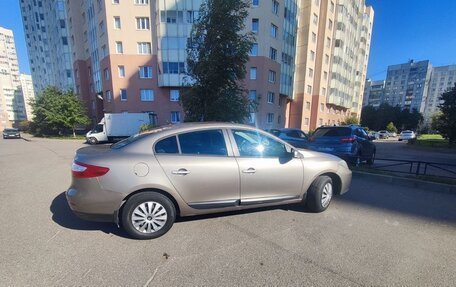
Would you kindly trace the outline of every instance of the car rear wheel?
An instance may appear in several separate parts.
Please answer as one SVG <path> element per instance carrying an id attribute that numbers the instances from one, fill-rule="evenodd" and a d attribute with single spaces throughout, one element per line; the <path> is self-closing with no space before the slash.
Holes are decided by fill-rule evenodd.
<path id="1" fill-rule="evenodd" d="M 172 226 L 175 220 L 176 215 L 175 206 L 169 198 L 161 194 L 153 192 L 144 192 L 132 196 L 124 205 L 121 216 L 121 222 L 123 227 L 131 237 L 138 239 L 152 239 L 157 238 L 165 234 Z"/>
<path id="2" fill-rule="evenodd" d="M 98 141 L 95 137 L 92 137 L 88 138 L 88 143 L 92 145 L 94 145 L 98 143 Z"/>
<path id="3" fill-rule="evenodd" d="M 370 159 L 367 160 L 367 164 L 369 165 L 373 165 L 375 160 L 376 152 L 374 151 L 371 156 Z"/>
<path id="4" fill-rule="evenodd" d="M 313 212 L 321 212 L 327 209 L 330 203 L 334 193 L 332 179 L 328 176 L 319 176 L 311 185 L 307 193 L 306 206 Z"/>

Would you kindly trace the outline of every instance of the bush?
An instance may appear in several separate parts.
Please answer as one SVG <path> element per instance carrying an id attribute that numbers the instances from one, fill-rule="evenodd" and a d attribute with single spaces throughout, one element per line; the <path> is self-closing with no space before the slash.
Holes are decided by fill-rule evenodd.
<path id="1" fill-rule="evenodd" d="M 389 122 L 387 126 L 386 125 L 386 130 L 391 133 L 397 133 L 397 129 L 394 124 L 393 122 Z"/>
<path id="2" fill-rule="evenodd" d="M 156 125 L 150 124 L 144 124 L 140 126 L 139 134 L 140 133 L 142 133 L 150 130 L 156 127 L 154 126 Z"/>

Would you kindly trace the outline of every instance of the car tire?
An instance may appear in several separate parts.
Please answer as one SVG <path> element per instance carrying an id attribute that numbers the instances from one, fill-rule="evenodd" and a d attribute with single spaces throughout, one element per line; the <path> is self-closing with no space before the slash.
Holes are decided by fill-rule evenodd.
<path id="1" fill-rule="evenodd" d="M 368 166 L 369 165 L 373 165 L 375 160 L 376 152 L 377 151 L 374 151 L 371 156 L 367 161 Z"/>
<path id="2" fill-rule="evenodd" d="M 89 137 L 91 138 L 87 138 L 89 139 L 87 140 L 89 144 L 94 145 L 95 145 L 99 142 L 98 141 L 95 137 Z"/>
<path id="3" fill-rule="evenodd" d="M 402 139 L 398 139 L 398 141 L 402 141 Z"/>
<path id="4" fill-rule="evenodd" d="M 317 213 L 322 212 L 327 209 L 329 205 L 334 194 L 334 190 L 332 180 L 329 176 L 322 175 L 315 179 L 311 185 L 307 193 L 306 203 L 306 207 L 311 211 Z"/>
<path id="5" fill-rule="evenodd" d="M 176 215 L 176 209 L 172 201 L 164 195 L 154 192 L 143 192 L 130 197 L 123 207 L 121 215 L 121 224 L 124 229 L 132 238 L 139 239 L 152 239 L 160 237 L 169 231 L 175 221 Z"/>

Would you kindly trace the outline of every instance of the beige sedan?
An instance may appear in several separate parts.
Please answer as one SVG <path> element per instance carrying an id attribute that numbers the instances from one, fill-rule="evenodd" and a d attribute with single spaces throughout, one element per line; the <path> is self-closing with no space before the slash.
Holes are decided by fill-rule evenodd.
<path id="1" fill-rule="evenodd" d="M 134 136 L 110 146 L 89 147 L 78 150 L 72 165 L 72 183 L 66 194 L 69 205 L 75 214 L 84 219 L 114 222 L 121 225 L 133 238 L 144 239 L 156 238 L 166 233 L 171 228 L 177 216 L 187 216 L 295 203 L 304 203 L 312 212 L 321 212 L 327 208 L 335 194 L 342 194 L 348 190 L 351 180 L 351 172 L 344 161 L 332 155 L 298 149 L 270 134 L 249 126 L 224 123 L 189 123 L 158 128 L 150 132 Z"/>

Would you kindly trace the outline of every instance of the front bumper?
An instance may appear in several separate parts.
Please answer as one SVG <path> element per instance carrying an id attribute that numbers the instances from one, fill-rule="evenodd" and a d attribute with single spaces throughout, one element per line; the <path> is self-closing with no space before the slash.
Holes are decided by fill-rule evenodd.
<path id="1" fill-rule="evenodd" d="M 3 134 L 3 137 L 6 138 L 21 138 L 20 134 Z"/>

